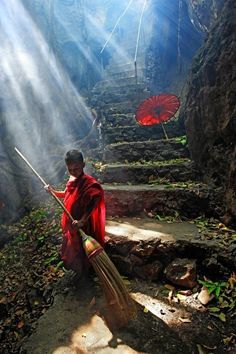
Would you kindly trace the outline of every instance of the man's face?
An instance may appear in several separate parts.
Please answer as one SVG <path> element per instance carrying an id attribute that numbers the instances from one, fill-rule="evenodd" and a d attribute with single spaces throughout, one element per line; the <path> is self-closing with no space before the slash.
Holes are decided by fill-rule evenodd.
<path id="1" fill-rule="evenodd" d="M 70 175 L 76 178 L 77 178 L 83 173 L 83 169 L 85 165 L 86 164 L 81 162 L 77 162 L 75 163 L 71 163 L 67 164 L 67 169 Z"/>

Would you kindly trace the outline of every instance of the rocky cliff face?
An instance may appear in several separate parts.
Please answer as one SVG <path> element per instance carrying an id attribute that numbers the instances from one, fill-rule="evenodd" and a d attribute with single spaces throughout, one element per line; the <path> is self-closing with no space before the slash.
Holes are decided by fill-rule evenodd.
<path id="1" fill-rule="evenodd" d="M 235 63 L 236 51 L 236 4 L 234 0 L 228 0 L 225 4 L 221 15 L 215 24 L 211 29 L 204 45 L 194 61 L 187 90 L 188 92 L 184 109 L 186 130 L 191 154 L 198 167 L 202 170 L 205 179 L 212 182 L 223 189 L 225 201 L 225 211 L 236 218 L 236 109 L 236 67 Z"/>
<path id="2" fill-rule="evenodd" d="M 146 52 L 147 75 L 151 89 L 154 93 L 167 92 L 172 92 L 181 95 L 184 84 L 193 58 L 203 41 L 211 26 L 219 16 L 224 0 L 162 0 L 151 0 L 152 13 L 154 15 L 152 36 L 149 47 Z"/>
<path id="3" fill-rule="evenodd" d="M 155 14 L 154 19 L 151 42 L 146 54 L 147 76 L 151 90 L 153 94 L 167 92 L 172 92 L 176 94 L 180 94 L 194 55 L 201 44 L 205 33 L 195 25 L 191 17 L 193 13 L 192 7 L 184 1 L 162 0 L 157 1 L 152 1 L 152 12 Z"/>
<path id="4" fill-rule="evenodd" d="M 218 18 L 221 11 L 223 5 L 225 1 L 223 0 L 187 0 L 185 1 L 188 7 L 189 13 L 191 20 L 194 24 L 197 29 L 204 32 L 209 32 L 209 29 L 216 19 Z"/>

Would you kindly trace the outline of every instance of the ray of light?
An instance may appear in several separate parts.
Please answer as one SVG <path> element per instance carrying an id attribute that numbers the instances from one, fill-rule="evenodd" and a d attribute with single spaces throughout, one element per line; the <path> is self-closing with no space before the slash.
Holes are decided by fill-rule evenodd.
<path id="1" fill-rule="evenodd" d="M 3 73 L 6 85 L 4 85 L 3 104 L 4 106 L 4 97 L 11 97 L 12 103 L 17 109 L 18 117 L 17 122 L 14 118 L 14 114 L 10 114 L 9 108 L 5 103 L 5 112 L 8 122 L 8 127 L 17 140 L 15 133 L 15 126 L 18 125 L 18 129 L 21 129 L 22 139 L 26 146 L 30 136 L 24 136 L 24 124 L 27 120 L 36 131 L 39 127 L 37 126 L 43 118 L 39 119 L 40 114 L 44 109 L 44 115 L 48 115 L 48 124 L 54 131 L 54 137 L 60 144 L 68 133 L 68 121 L 61 115 L 66 111 L 73 114 L 82 112 L 85 121 L 89 116 L 90 122 L 92 119 L 91 114 L 76 90 L 71 83 L 67 75 L 62 69 L 49 49 L 48 45 L 20 2 L 16 0 L 12 0 L 6 1 L 1 2 L 1 11 L 4 15 L 1 22 L 1 26 L 4 31 L 3 41 L 2 45 L 4 56 L 0 65 Z M 41 107 L 41 112 L 37 112 L 37 108 L 31 101 L 33 96 L 37 106 L 37 102 Z M 35 118 L 30 116 L 34 113 Z"/>

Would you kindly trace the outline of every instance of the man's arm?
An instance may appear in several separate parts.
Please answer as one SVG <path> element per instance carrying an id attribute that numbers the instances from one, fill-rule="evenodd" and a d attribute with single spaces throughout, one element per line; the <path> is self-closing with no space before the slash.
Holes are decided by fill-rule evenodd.
<path id="1" fill-rule="evenodd" d="M 80 220 L 73 220 L 75 221 L 71 224 L 75 225 L 80 228 L 84 226 L 92 213 L 97 206 L 97 205 L 101 199 L 102 198 L 102 194 L 97 194 L 91 199 L 87 206 L 86 211 Z"/>

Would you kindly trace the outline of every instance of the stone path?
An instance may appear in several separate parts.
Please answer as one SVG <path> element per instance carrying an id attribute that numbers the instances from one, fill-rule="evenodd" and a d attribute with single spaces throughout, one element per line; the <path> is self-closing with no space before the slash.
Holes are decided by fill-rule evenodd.
<path id="1" fill-rule="evenodd" d="M 70 283 L 68 289 L 65 284 L 66 276 L 60 284 L 58 284 L 59 292 L 55 297 L 53 305 L 38 322 L 37 330 L 26 342 L 23 346 L 23 350 L 29 354 L 65 354 L 94 353 L 108 354 L 112 353 L 123 354 L 146 353 L 180 353 L 186 354 L 190 353 L 189 349 L 183 342 L 179 336 L 159 318 L 154 315 L 151 311 L 143 312 L 144 306 L 138 305 L 138 315 L 128 326 L 115 332 L 111 332 L 103 320 L 98 314 L 99 308 L 97 305 L 101 299 L 101 294 L 97 294 L 95 306 L 91 306 L 91 301 L 94 301 L 94 295 L 99 291 L 94 284 L 85 283 L 81 284 L 78 282 L 77 287 L 72 287 Z M 137 294 L 136 299 L 142 298 Z"/>
<path id="2" fill-rule="evenodd" d="M 129 286 L 138 308 L 138 316 L 122 329 L 112 332 L 100 316 L 101 292 L 96 282 L 89 283 L 79 282 L 75 285 L 69 281 L 67 275 L 58 283 L 57 292 L 54 296 L 54 302 L 50 309 L 39 319 L 36 330 L 25 342 L 22 347 L 22 352 L 28 354 L 108 354 L 112 353 L 123 354 L 190 354 L 209 353 L 209 349 L 213 349 L 214 354 L 234 353 L 226 351 L 223 345 L 223 338 L 229 337 L 233 327 L 227 323 L 227 329 L 224 324 L 213 320 L 204 307 L 191 296 L 188 301 L 178 303 L 169 301 L 162 295 L 163 287 L 158 284 L 152 284 L 145 282 L 130 281 Z"/>

